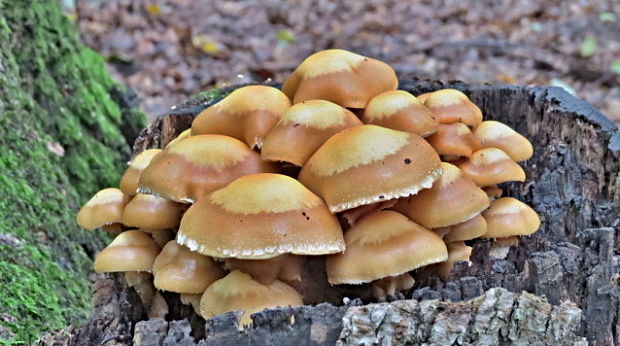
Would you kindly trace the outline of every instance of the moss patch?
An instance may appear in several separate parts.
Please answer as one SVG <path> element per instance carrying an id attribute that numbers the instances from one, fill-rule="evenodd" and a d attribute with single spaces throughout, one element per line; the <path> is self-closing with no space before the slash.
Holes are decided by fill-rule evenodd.
<path id="1" fill-rule="evenodd" d="M 125 112 L 113 97 L 118 87 L 105 72 L 101 57 L 81 45 L 72 26 L 62 13 L 57 1 L 0 0 L 0 293 L 0 326 L 11 331 L 0 336 L 0 344 L 29 344 L 36 340 L 41 332 L 59 328 L 78 322 L 87 316 L 89 308 L 89 283 L 87 279 L 92 264 L 90 256 L 104 243 L 105 237 L 99 233 L 86 232 L 78 228 L 74 221 L 74 216 L 80 205 L 101 187 L 116 185 L 129 154 L 127 140 L 119 129 L 126 126 L 139 127 L 145 125 L 142 114 L 131 111 Z"/>

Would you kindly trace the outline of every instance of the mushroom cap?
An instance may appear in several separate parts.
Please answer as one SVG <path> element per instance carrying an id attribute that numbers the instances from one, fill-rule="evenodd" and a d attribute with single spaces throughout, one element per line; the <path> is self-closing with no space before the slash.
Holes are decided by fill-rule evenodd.
<path id="1" fill-rule="evenodd" d="M 230 258 L 225 259 L 225 266 L 227 270 L 233 270 L 238 269 L 249 274 L 256 280 L 263 284 L 267 285 L 272 283 L 277 279 L 287 282 L 296 281 L 301 281 L 305 257 L 288 254 L 284 254 L 279 256 L 267 259 L 253 260 Z"/>
<path id="2" fill-rule="evenodd" d="M 182 212 L 179 204 L 175 202 L 154 195 L 138 194 L 124 207 L 122 222 L 125 226 L 150 229 L 158 229 L 173 228 L 178 226 L 180 222 Z"/>
<path id="3" fill-rule="evenodd" d="M 88 230 L 92 230 L 96 228 L 115 223 L 121 223 L 123 211 L 130 198 L 119 189 L 115 188 L 107 188 L 99 191 L 81 208 L 77 215 L 76 220 L 79 226 Z"/>
<path id="4" fill-rule="evenodd" d="M 439 155 L 448 155 L 452 157 L 470 157 L 480 146 L 480 142 L 476 135 L 473 134 L 467 125 L 457 122 L 458 123 L 446 124 L 440 124 L 437 132 L 426 139 Z"/>
<path id="5" fill-rule="evenodd" d="M 200 314 L 206 319 L 224 313 L 242 310 L 244 312 L 239 322 L 240 326 L 247 326 L 252 324 L 251 314 L 261 311 L 268 308 L 285 307 L 290 306 L 294 307 L 303 305 L 302 297 L 294 288 L 278 280 L 269 285 L 264 285 L 256 281 L 249 275 L 237 270 L 235 270 L 223 278 L 216 281 L 208 287 L 202 296 L 200 303 Z"/>
<path id="6" fill-rule="evenodd" d="M 371 99 L 364 111 L 361 118 L 364 123 L 378 125 L 396 130 L 414 133 L 420 136 L 425 137 L 430 136 L 438 130 L 438 122 L 433 118 L 432 114 L 416 97 L 405 91 L 399 90 L 390 90 L 378 95 Z"/>
<path id="7" fill-rule="evenodd" d="M 202 294 L 208 286 L 215 281 L 223 277 L 226 272 L 210 258 L 189 250 L 172 240 L 165 245 L 161 252 L 155 259 L 153 264 L 154 286 L 159 289 L 172 292 L 190 294 Z"/>
<path id="8" fill-rule="evenodd" d="M 414 221 L 429 229 L 449 226 L 464 222 L 474 217 L 489 206 L 489 199 L 485 192 L 461 172 L 459 168 L 449 163 L 441 163 L 442 174 L 439 180 L 433 184 L 432 188 L 423 190 L 419 194 L 401 200 L 393 209 L 405 214 Z"/>
<path id="9" fill-rule="evenodd" d="M 446 244 L 448 250 L 448 254 L 447 259 L 444 263 L 439 264 L 438 269 L 438 273 L 440 277 L 444 280 L 448 278 L 453 269 L 455 263 L 459 261 L 469 261 L 470 259 L 473 248 L 467 245 L 462 241 L 458 241 L 456 242 L 451 242 Z"/>
<path id="10" fill-rule="evenodd" d="M 166 148 L 172 146 L 181 141 L 191 136 L 191 128 L 189 128 L 180 133 L 177 137 L 170 141 L 166 146 Z"/>
<path id="11" fill-rule="evenodd" d="M 488 120 L 489 121 L 484 121 L 475 128 L 475 133 L 480 139 L 482 149 L 483 148 L 497 148 L 502 150 L 507 154 L 516 162 L 524 161 L 532 157 L 533 153 L 533 146 L 526 138 L 508 126 L 500 122 Z"/>
<path id="12" fill-rule="evenodd" d="M 464 162 L 459 164 L 459 167 L 463 173 L 472 180 L 479 186 L 495 185 L 501 183 L 511 181 L 525 181 L 526 177 L 525 173 L 521 167 L 515 162 L 504 152 L 500 149 L 494 148 L 486 148 L 475 151 L 470 158 Z"/>
<path id="13" fill-rule="evenodd" d="M 452 242 L 469 240 L 474 239 L 480 237 L 486 233 L 487 229 L 486 221 L 483 216 L 479 214 L 474 217 L 464 222 L 454 225 L 443 228 L 439 228 L 432 230 L 440 233 L 446 232 L 448 233 L 443 236 L 443 240 L 447 243 Z"/>
<path id="14" fill-rule="evenodd" d="M 342 131 L 325 142 L 306 163 L 299 175 L 299 181 L 324 199 L 332 212 L 338 212 L 360 206 L 414 194 L 422 189 L 429 188 L 440 175 L 440 160 L 437 154 L 428 143 L 418 135 L 371 125 L 362 125 Z"/>
<path id="15" fill-rule="evenodd" d="M 244 176 L 236 180 L 227 186 L 206 196 L 191 206 L 183 216 L 177 237 L 177 242 L 205 255 L 222 258 L 259 259 L 271 258 L 283 254 L 289 253 L 301 255 L 321 255 L 344 251 L 344 242 L 340 225 L 336 217 L 330 212 L 323 201 L 295 179 L 279 174 L 264 173 Z"/>
<path id="16" fill-rule="evenodd" d="M 431 93 L 426 99 L 424 104 L 432 113 L 437 121 L 441 124 L 446 124 L 460 122 L 473 128 L 479 125 L 482 121 L 483 116 L 481 111 L 463 92 L 453 89 L 443 89 Z"/>
<path id="17" fill-rule="evenodd" d="M 191 135 L 214 134 L 226 135 L 246 142 L 250 148 L 261 148 L 264 139 L 272 128 L 291 105 L 287 96 L 278 89 L 272 87 L 260 85 L 252 85 L 238 88 L 218 103 L 209 107 L 199 114 L 192 122 Z"/>
<path id="18" fill-rule="evenodd" d="M 483 212 L 483 216 L 487 224 L 487 232 L 481 237 L 486 238 L 501 238 L 518 235 L 529 235 L 537 231 L 540 226 L 540 219 L 537 213 L 530 207 L 526 204 L 514 198 L 508 197 L 504 197 L 495 200 L 491 203 L 490 208 Z"/>
<path id="19" fill-rule="evenodd" d="M 132 196 L 137 194 L 138 185 L 141 173 L 150 163 L 153 158 L 163 150 L 160 149 L 148 149 L 138 154 L 130 163 L 128 167 L 121 179 L 120 184 L 120 189 L 125 195 Z"/>
<path id="20" fill-rule="evenodd" d="M 430 94 L 432 94 L 432 92 L 426 92 L 428 93 L 423 93 L 419 95 L 416 96 L 416 97 L 420 103 L 424 104 L 424 103 Z"/>
<path id="21" fill-rule="evenodd" d="M 240 141 L 231 137 L 219 135 L 197 135 L 189 137 L 175 145 L 163 150 L 141 174 L 139 186 L 140 192 L 155 194 L 179 202 L 191 203 L 209 193 L 225 186 L 237 178 L 244 175 L 262 172 L 276 171 L 274 166 L 262 161 L 259 154 L 249 149 L 247 145 Z"/>
<path id="22" fill-rule="evenodd" d="M 261 156 L 264 160 L 289 162 L 297 166 L 303 166 L 308 159 L 324 142 L 335 134 L 345 129 L 363 124 L 352 112 L 331 102 L 323 100 L 309 100 L 294 105 L 287 111 L 268 135 L 261 150 Z"/>
<path id="23" fill-rule="evenodd" d="M 403 215 L 389 210 L 375 212 L 364 217 L 354 226 L 345 233 L 346 250 L 342 253 L 328 256 L 326 262 L 326 268 L 329 284 L 359 284 L 392 276 L 396 276 L 430 264 L 445 261 L 447 257 L 447 252 L 445 244 L 442 239 L 433 232 L 413 222 Z"/>
<path id="24" fill-rule="evenodd" d="M 96 256 L 94 263 L 94 268 L 96 272 L 118 272 L 141 271 L 151 271 L 153 263 L 160 250 L 160 249 L 151 237 L 145 232 L 138 230 L 133 230 L 121 233 L 104 249 Z"/>
<path id="25" fill-rule="evenodd" d="M 395 71 L 388 65 L 378 60 L 362 56 L 345 50 L 331 49 L 318 52 L 306 58 L 288 78 L 283 84 L 282 91 L 295 103 L 313 99 L 327 100 L 347 108 L 364 108 L 371 98 L 385 91 L 397 89 L 398 81 Z"/>

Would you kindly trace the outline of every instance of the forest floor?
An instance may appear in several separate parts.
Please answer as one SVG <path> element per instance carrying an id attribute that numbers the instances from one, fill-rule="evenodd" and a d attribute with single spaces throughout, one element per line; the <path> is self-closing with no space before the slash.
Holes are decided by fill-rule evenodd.
<path id="1" fill-rule="evenodd" d="M 611 118 L 620 124 L 620 2 L 613 0 L 591 2 L 558 0 L 542 1 L 521 0 L 463 1 L 456 0 L 411 2 L 386 0 L 372 1 L 289 0 L 235 1 L 139 0 L 101 1 L 97 0 L 80 0 L 71 13 L 82 34 L 83 40 L 107 59 L 110 71 L 121 81 L 135 89 L 140 97 L 143 109 L 153 118 L 188 96 L 214 86 L 268 80 L 283 81 L 299 62 L 313 52 L 328 48 L 342 48 L 380 59 L 392 65 L 402 78 L 414 76 L 450 80 L 461 80 L 471 83 L 499 83 L 560 86 L 595 105 Z"/>

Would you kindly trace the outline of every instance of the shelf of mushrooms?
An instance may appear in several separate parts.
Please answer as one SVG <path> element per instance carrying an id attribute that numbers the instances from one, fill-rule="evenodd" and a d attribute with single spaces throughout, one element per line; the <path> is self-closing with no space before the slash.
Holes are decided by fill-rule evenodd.
<path id="1" fill-rule="evenodd" d="M 151 307 L 150 316 L 164 316 L 169 310 L 159 291 L 174 292 L 204 318 L 231 311 L 242 311 L 239 326 L 251 324 L 250 314 L 268 308 L 303 305 L 305 299 L 297 288 L 300 281 L 327 280 L 329 285 L 365 285 L 377 300 L 391 298 L 414 287 L 415 269 L 433 265 L 435 275 L 447 279 L 456 261 L 467 261 L 473 249 L 466 243 L 477 238 L 494 238 L 493 256 L 505 256 L 510 246 L 518 246 L 518 236 L 533 234 L 541 225 L 537 212 L 519 200 L 503 196 L 500 184 L 512 181 L 524 182 L 526 175 L 517 162 L 529 159 L 534 151 L 529 141 L 504 123 L 483 119 L 482 111 L 459 90 L 445 89 L 416 96 L 397 89 L 398 81 L 394 70 L 386 63 L 336 48 L 315 53 L 303 61 L 279 89 L 262 85 L 242 86 L 195 117 L 191 127 L 164 148 L 146 150 L 131 160 L 119 187 L 103 189 L 84 205 L 77 216 L 78 225 L 89 230 L 101 228 L 116 238 L 96 256 L 94 267 L 96 272 L 124 272 L 129 286 L 134 288 L 146 305 Z M 325 257 L 322 275 L 314 278 L 301 275 L 310 256 Z"/>

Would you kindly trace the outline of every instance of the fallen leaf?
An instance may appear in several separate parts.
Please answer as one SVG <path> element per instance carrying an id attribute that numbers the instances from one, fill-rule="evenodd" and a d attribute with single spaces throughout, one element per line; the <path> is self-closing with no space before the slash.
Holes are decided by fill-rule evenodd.
<path id="1" fill-rule="evenodd" d="M 582 43 L 580 53 L 581 51 L 581 56 L 585 57 L 589 57 L 595 54 L 598 48 L 598 42 L 596 37 L 592 35 L 588 35 L 584 40 Z"/>

